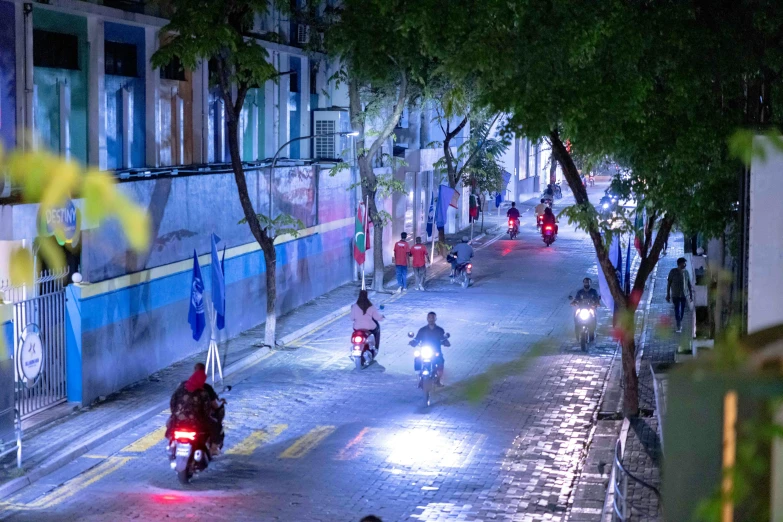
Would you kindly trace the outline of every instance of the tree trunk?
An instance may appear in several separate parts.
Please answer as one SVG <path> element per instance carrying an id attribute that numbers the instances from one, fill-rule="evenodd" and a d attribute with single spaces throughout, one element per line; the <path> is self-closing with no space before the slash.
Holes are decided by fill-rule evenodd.
<path id="1" fill-rule="evenodd" d="M 630 335 L 624 335 L 621 341 L 621 352 L 624 390 L 623 391 L 623 416 L 627 418 L 639 416 L 639 401 L 638 378 L 636 370 L 636 346 L 634 332 Z"/>
<path id="2" fill-rule="evenodd" d="M 273 242 L 265 242 L 261 245 L 264 255 L 266 274 L 266 294 L 267 292 L 266 307 L 265 337 L 264 343 L 271 348 L 275 347 L 276 343 L 276 251 Z"/>
<path id="3" fill-rule="evenodd" d="M 556 183 L 556 177 L 557 161 L 554 156 L 554 153 L 551 158 L 549 176 L 549 183 L 553 185 Z"/>
<path id="4" fill-rule="evenodd" d="M 376 179 L 372 168 L 370 156 L 366 155 L 358 158 L 363 200 L 368 201 L 368 207 L 369 217 L 372 222 L 373 228 L 373 235 L 372 252 L 374 265 L 373 272 L 373 282 L 372 289 L 379 292 L 383 291 L 384 277 L 383 242 L 383 237 L 384 225 L 379 212 L 376 199 L 377 192 Z"/>
<path id="5" fill-rule="evenodd" d="M 238 119 L 230 116 L 227 122 L 229 149 L 232 167 L 244 216 L 247 221 L 252 234 L 261 247 L 264 254 L 266 269 L 267 297 L 267 309 L 265 329 L 265 344 L 274 347 L 276 334 L 276 315 L 275 311 L 276 297 L 276 256 L 274 244 L 274 238 L 267 235 L 266 229 L 262 228 L 249 196 L 248 188 L 241 161 L 238 138 Z"/>

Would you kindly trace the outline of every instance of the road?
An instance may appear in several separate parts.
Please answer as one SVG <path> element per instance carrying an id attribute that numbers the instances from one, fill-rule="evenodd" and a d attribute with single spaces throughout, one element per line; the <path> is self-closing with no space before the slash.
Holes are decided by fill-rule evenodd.
<path id="1" fill-rule="evenodd" d="M 521 236 L 515 240 L 489 235 L 478 246 L 474 264 L 475 284 L 466 290 L 449 283 L 445 274 L 434 274 L 426 292 L 407 291 L 386 304 L 382 348 L 377 364 L 357 372 L 348 357 L 349 319 L 341 317 L 291 346 L 277 351 L 232 380 L 226 426 L 226 451 L 187 487 L 180 486 L 163 453 L 162 429 L 164 414 L 111 441 L 13 496 L 0 506 L 0 518 L 41 521 L 156 520 L 262 521 L 285 520 L 357 521 L 371 512 L 387 520 L 566 520 L 574 486 L 615 345 L 607 335 L 604 316 L 597 344 L 584 354 L 574 340 L 572 310 L 566 297 L 577 289 L 584 275 L 596 275 L 593 248 L 586 235 L 562 223 L 557 243 L 545 249 L 528 210 L 523 216 Z M 429 310 L 437 311 L 439 324 L 451 333 L 452 348 L 446 350 L 446 387 L 436 390 L 431 407 L 426 407 L 416 382 L 407 332 L 423 326 Z"/>

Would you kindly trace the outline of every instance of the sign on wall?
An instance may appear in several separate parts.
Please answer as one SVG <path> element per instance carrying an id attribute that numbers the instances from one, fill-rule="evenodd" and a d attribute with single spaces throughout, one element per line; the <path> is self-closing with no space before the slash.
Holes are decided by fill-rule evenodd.
<path id="1" fill-rule="evenodd" d="M 40 336 L 40 331 L 37 325 L 31 323 L 26 326 L 20 337 L 19 345 L 17 356 L 18 371 L 20 376 L 22 376 L 28 388 L 33 387 L 39 377 L 43 364 L 43 345 Z"/>
<path id="2" fill-rule="evenodd" d="M 55 236 L 57 242 L 61 245 L 74 242 L 80 232 L 81 222 L 80 211 L 76 208 L 71 199 L 68 199 L 62 206 L 40 211 L 38 220 L 39 222 L 39 234 L 47 236 Z"/>

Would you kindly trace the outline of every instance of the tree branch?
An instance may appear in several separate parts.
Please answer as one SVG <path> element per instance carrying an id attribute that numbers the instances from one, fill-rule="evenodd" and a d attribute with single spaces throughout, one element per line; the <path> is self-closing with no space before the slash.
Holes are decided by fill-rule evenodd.
<path id="1" fill-rule="evenodd" d="M 485 147 L 488 141 L 488 137 L 489 133 L 500 116 L 498 112 L 487 129 L 487 132 L 484 137 L 481 144 L 474 149 L 458 171 L 456 177 L 459 182 L 465 170 L 470 164 L 478 153 Z"/>
<path id="2" fill-rule="evenodd" d="M 395 129 L 404 109 L 405 103 L 407 99 L 407 95 L 408 79 L 405 70 L 400 70 L 400 86 L 398 96 L 395 107 L 391 116 L 387 121 L 385 126 L 378 137 L 370 147 L 369 156 L 373 157 L 385 140 L 389 138 Z"/>
<path id="3" fill-rule="evenodd" d="M 657 263 L 664 246 L 669 236 L 675 220 L 674 217 L 667 214 L 662 220 L 648 257 L 642 259 L 636 276 L 631 294 L 629 298 L 631 302 L 629 304 L 635 307 L 641 298 L 647 279 Z"/>
<path id="4" fill-rule="evenodd" d="M 641 253 L 641 256 L 644 260 L 648 255 L 650 246 L 652 239 L 654 226 L 657 219 L 657 212 L 652 212 L 648 219 L 647 225 L 644 231 L 645 238 Z"/>

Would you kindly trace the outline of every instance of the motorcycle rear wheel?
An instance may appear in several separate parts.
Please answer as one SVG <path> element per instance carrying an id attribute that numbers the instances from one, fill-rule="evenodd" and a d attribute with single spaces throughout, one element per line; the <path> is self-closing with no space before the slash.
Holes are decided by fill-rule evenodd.
<path id="1" fill-rule="evenodd" d="M 361 370 L 363 367 L 362 356 L 354 356 L 353 359 L 354 359 L 355 367 L 357 370 Z"/>
<path id="2" fill-rule="evenodd" d="M 178 480 L 180 484 L 187 485 L 189 484 L 192 477 L 192 474 L 189 469 L 186 469 L 181 471 L 177 472 Z"/>

